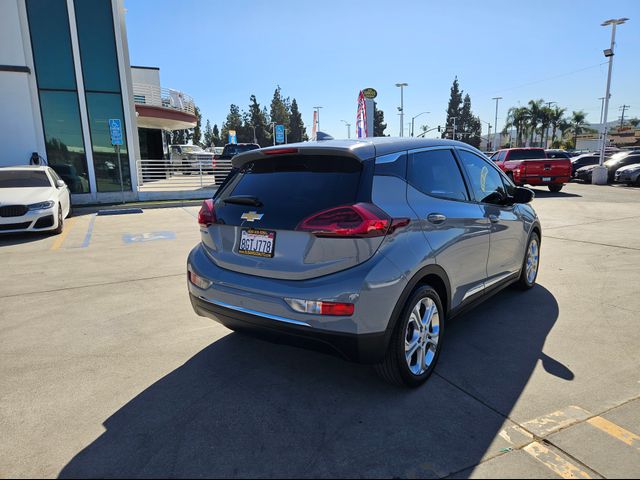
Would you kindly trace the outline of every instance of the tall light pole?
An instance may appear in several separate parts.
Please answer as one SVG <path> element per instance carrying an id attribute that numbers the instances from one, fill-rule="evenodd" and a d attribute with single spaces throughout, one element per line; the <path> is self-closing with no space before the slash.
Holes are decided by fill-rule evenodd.
<path id="1" fill-rule="evenodd" d="M 324 107 L 321 106 L 315 106 L 314 109 L 317 113 L 316 118 L 316 131 L 320 131 L 320 109 Z"/>
<path id="2" fill-rule="evenodd" d="M 608 169 L 604 165 L 604 160 L 607 136 L 607 122 L 611 82 L 615 40 L 616 27 L 625 23 L 629 18 L 621 18 L 619 19 L 611 19 L 602 23 L 601 26 L 607 26 L 612 25 L 611 40 L 610 48 L 604 51 L 604 55 L 608 58 L 609 62 L 607 82 L 604 104 L 604 115 L 603 119 L 604 127 L 602 138 L 602 142 L 599 161 L 599 165 L 594 170 L 592 174 L 592 184 L 606 185 L 608 181 Z"/>
<path id="3" fill-rule="evenodd" d="M 351 124 L 345 121 L 346 120 L 340 120 L 347 126 L 348 132 L 348 139 L 350 139 L 350 130 Z"/>
<path id="4" fill-rule="evenodd" d="M 432 112 L 423 112 L 413 117 L 412 118 L 411 123 L 411 127 L 410 136 L 413 137 L 414 135 L 414 123 L 415 119 L 424 114 L 429 114 Z"/>
<path id="5" fill-rule="evenodd" d="M 603 121 L 604 109 L 604 97 L 600 97 L 599 100 L 601 100 L 601 104 L 600 125 L 600 130 L 599 134 L 600 142 L 602 142 L 602 137 L 604 129 Z M 599 149 L 601 149 L 603 145 L 599 144 Z"/>
<path id="6" fill-rule="evenodd" d="M 404 112 L 403 95 L 403 91 L 404 87 L 408 86 L 408 83 L 396 83 L 395 85 L 400 88 L 401 92 L 401 104 L 399 108 L 398 106 L 398 109 L 400 113 L 400 137 L 403 137 L 404 129 Z"/>
<path id="7" fill-rule="evenodd" d="M 276 124 L 275 122 L 271 122 L 270 125 L 272 128 L 272 133 L 273 143 L 274 147 L 276 145 L 276 141 L 275 128 Z"/>
<path id="8" fill-rule="evenodd" d="M 480 121 L 487 124 L 488 125 L 487 142 L 487 150 L 489 151 L 491 150 L 490 145 L 491 147 L 491 130 L 492 126 L 489 122 L 483 121 L 485 120 L 480 119 Z"/>
<path id="9" fill-rule="evenodd" d="M 496 101 L 495 117 L 494 126 L 494 137 L 497 137 L 497 142 L 495 142 L 498 148 L 500 147 L 500 139 L 498 135 L 497 121 L 498 111 L 498 106 L 499 100 L 500 100 L 504 97 L 494 97 L 491 99 Z"/>
<path id="10" fill-rule="evenodd" d="M 547 127 L 546 136 L 545 148 L 549 148 L 548 144 L 549 134 L 549 130 L 551 126 L 551 122 L 550 121 Z M 546 102 L 548 110 L 549 109 L 550 109 L 552 104 L 557 104 L 557 102 Z"/>

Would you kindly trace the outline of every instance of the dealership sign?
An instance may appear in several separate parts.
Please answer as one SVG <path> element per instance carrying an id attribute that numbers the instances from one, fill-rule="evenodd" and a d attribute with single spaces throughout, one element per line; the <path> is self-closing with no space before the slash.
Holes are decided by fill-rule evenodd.
<path id="1" fill-rule="evenodd" d="M 362 90 L 362 92 L 363 96 L 367 99 L 371 99 L 372 100 L 376 98 L 377 96 L 377 92 L 375 89 L 371 88 L 366 88 Z"/>

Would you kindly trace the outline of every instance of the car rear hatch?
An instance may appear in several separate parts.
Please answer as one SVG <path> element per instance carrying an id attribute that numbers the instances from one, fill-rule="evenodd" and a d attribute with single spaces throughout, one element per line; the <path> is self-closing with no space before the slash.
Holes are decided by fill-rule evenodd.
<path id="1" fill-rule="evenodd" d="M 212 206 L 209 221 L 201 221 L 202 241 L 209 257 L 219 267 L 246 274 L 279 279 L 298 280 L 318 277 L 350 268 L 370 259 L 380 246 L 392 220 L 383 212 L 371 204 L 372 162 L 333 152 L 326 154 L 305 154 L 295 149 L 286 149 L 284 154 L 270 154 L 268 150 L 241 166 L 214 199 L 203 205 L 204 210 Z"/>

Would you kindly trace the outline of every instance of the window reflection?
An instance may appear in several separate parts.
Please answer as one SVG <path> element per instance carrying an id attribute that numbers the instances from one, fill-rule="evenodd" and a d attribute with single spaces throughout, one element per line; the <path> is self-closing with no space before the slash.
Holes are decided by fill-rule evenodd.
<path id="1" fill-rule="evenodd" d="M 48 162 L 67 184 L 73 193 L 86 193 L 90 191 L 83 138 L 77 96 L 77 92 L 55 91 L 40 91 L 40 97 Z"/>
<path id="2" fill-rule="evenodd" d="M 87 91 L 112 92 L 120 92 L 120 83 L 114 34 L 111 0 L 83 0 L 75 2 L 75 9 L 79 43 L 82 60 L 82 67 L 84 82 L 84 86 Z"/>
<path id="3" fill-rule="evenodd" d="M 118 160 L 114 148 L 111 144 L 108 119 L 121 119 L 124 126 L 121 98 L 120 94 L 98 93 L 86 93 L 87 105 L 89 114 L 95 172 L 98 191 L 105 192 L 120 191 L 120 185 Z M 120 148 L 120 155 L 123 180 L 125 190 L 131 190 L 131 182 L 126 135 L 123 127 L 123 144 Z"/>
<path id="4" fill-rule="evenodd" d="M 34 59 L 38 85 L 39 89 L 53 89 L 76 90 L 76 84 L 71 46 L 67 8 L 65 0 L 28 0 L 26 4 Z"/>

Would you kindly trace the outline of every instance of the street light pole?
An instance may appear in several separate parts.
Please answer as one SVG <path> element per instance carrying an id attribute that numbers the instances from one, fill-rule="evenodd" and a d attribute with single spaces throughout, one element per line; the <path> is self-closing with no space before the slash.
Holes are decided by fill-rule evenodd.
<path id="1" fill-rule="evenodd" d="M 602 142 L 599 161 L 599 165 L 594 170 L 592 174 L 592 184 L 605 185 L 608 183 L 608 169 L 604 165 L 604 160 L 607 137 L 607 122 L 611 82 L 615 40 L 616 27 L 625 23 L 629 18 L 622 18 L 620 19 L 611 19 L 602 23 L 601 26 L 612 25 L 610 49 L 604 51 L 604 55 L 609 61 L 607 83 L 604 104 L 604 115 L 603 120 L 604 126 L 602 138 Z"/>
<path id="2" fill-rule="evenodd" d="M 400 137 L 403 137 L 404 129 L 404 114 L 403 95 L 403 91 L 404 87 L 408 86 L 408 83 L 396 83 L 395 85 L 401 89 L 401 106 L 399 107 L 400 115 Z"/>
<path id="3" fill-rule="evenodd" d="M 346 120 L 340 120 L 347 126 L 348 132 L 348 139 L 350 139 L 350 130 L 351 124 L 345 121 Z"/>
<path id="4" fill-rule="evenodd" d="M 495 117 L 494 126 L 494 137 L 496 137 L 498 132 L 497 123 L 498 110 L 498 106 L 499 100 L 500 100 L 504 97 L 494 97 L 491 99 L 496 101 Z M 496 144 L 498 148 L 500 147 L 499 142 L 500 144 L 500 140 L 498 136 Z"/>
<path id="5" fill-rule="evenodd" d="M 548 142 L 549 136 L 549 131 L 551 124 L 551 122 L 550 121 L 547 127 L 546 136 L 545 148 L 549 148 Z M 557 102 L 546 102 L 547 103 L 547 107 L 549 110 L 552 104 L 557 104 Z"/>
<path id="6" fill-rule="evenodd" d="M 411 127 L 410 136 L 413 137 L 414 137 L 414 123 L 415 119 L 424 114 L 429 114 L 432 112 L 423 112 L 413 117 L 412 118 L 411 123 Z"/>

